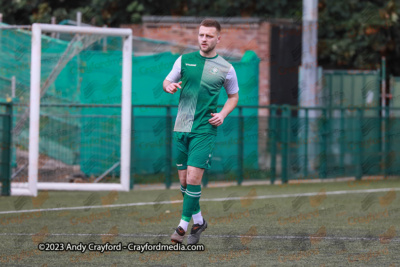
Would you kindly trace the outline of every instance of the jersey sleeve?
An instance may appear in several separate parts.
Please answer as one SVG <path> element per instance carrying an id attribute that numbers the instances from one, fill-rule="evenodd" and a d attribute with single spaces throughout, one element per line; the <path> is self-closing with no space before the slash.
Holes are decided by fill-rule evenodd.
<path id="1" fill-rule="evenodd" d="M 169 82 L 175 83 L 179 81 L 181 77 L 181 55 L 175 62 L 171 71 L 166 78 L 166 80 L 171 81 Z"/>
<path id="2" fill-rule="evenodd" d="M 238 92 L 239 90 L 238 82 L 235 70 L 234 69 L 232 65 L 228 73 L 227 74 L 224 84 L 224 87 L 228 95 L 229 94 L 234 94 Z"/>

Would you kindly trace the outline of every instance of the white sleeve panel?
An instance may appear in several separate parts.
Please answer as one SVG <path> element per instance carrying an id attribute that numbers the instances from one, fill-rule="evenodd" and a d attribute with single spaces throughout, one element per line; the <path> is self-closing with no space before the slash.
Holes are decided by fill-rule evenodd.
<path id="1" fill-rule="evenodd" d="M 227 94 L 234 94 L 238 92 L 239 90 L 238 82 L 235 70 L 234 69 L 232 65 L 228 73 L 227 74 L 224 85 L 225 91 L 226 89 Z"/>
<path id="2" fill-rule="evenodd" d="M 181 77 L 181 55 L 175 62 L 171 71 L 166 78 L 166 80 L 171 81 L 169 82 L 175 83 L 179 81 Z"/>

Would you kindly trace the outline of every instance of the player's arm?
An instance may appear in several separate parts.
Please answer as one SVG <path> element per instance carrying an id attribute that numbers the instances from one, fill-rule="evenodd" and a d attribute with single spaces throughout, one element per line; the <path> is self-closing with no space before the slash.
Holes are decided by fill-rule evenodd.
<path id="1" fill-rule="evenodd" d="M 163 83 L 163 90 L 168 93 L 173 94 L 181 87 L 182 82 L 177 82 L 180 80 L 181 76 L 181 57 L 179 57 L 175 62 L 173 67 L 171 71 L 166 78 Z"/>
<path id="2" fill-rule="evenodd" d="M 171 82 L 166 79 L 165 79 L 163 83 L 163 90 L 168 93 L 173 94 L 179 89 L 177 88 L 181 88 L 182 81 L 178 82 L 180 83 L 175 83 Z"/>
<path id="3" fill-rule="evenodd" d="M 228 98 L 224 105 L 223 109 L 218 113 L 211 113 L 211 114 L 213 117 L 209 120 L 210 124 L 217 126 L 220 126 L 223 122 L 226 117 L 230 114 L 237 105 L 239 98 L 239 94 L 237 93 L 233 94 L 228 94 Z"/>
<path id="4" fill-rule="evenodd" d="M 224 105 L 223 109 L 218 113 L 211 113 L 212 117 L 213 118 L 209 119 L 209 123 L 215 126 L 220 126 L 223 122 L 226 117 L 230 114 L 237 105 L 239 99 L 239 95 L 238 93 L 239 89 L 236 74 L 233 67 L 231 67 L 231 68 L 227 75 L 226 80 L 224 84 L 224 87 L 228 95 L 228 98 Z"/>
<path id="5" fill-rule="evenodd" d="M 233 94 L 228 94 L 228 98 L 223 108 L 220 112 L 220 114 L 226 118 L 233 110 L 237 105 L 239 98 L 239 94 L 237 93 Z"/>

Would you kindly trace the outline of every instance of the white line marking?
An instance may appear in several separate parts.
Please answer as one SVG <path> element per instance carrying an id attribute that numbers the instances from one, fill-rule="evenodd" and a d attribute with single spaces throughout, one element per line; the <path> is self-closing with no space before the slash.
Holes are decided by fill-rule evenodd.
<path id="1" fill-rule="evenodd" d="M 54 208 L 42 209 L 20 210 L 5 211 L 1 211 L 0 214 L 9 214 L 22 213 L 41 212 L 56 211 L 75 210 L 91 209 L 102 208 L 111 208 L 124 207 L 137 206 L 154 205 L 167 204 L 182 203 L 182 200 L 177 200 L 173 201 L 149 202 L 128 203 L 124 204 L 117 204 L 97 206 L 91 206 L 69 207 Z M 313 193 L 290 194 L 268 195 L 248 197 L 247 196 L 241 197 L 211 198 L 213 199 L 200 199 L 200 201 L 205 202 L 220 202 L 230 200 L 256 199 L 262 199 L 285 198 L 305 196 L 316 196 L 322 193 L 320 192 L 311 192 Z M 329 195 L 338 195 L 351 194 L 368 193 L 372 193 L 394 191 L 400 191 L 400 188 L 383 188 L 379 189 L 352 190 L 333 191 L 329 192 L 325 192 L 322 194 Z"/>
<path id="2" fill-rule="evenodd" d="M 136 237 L 140 238 L 140 237 L 144 238 L 149 237 L 170 237 L 170 235 L 164 234 L 107 234 L 85 233 L 76 233 L 72 234 L 62 233 L 56 233 L 50 234 L 44 234 L 44 236 L 90 236 L 104 236 L 127 237 Z M 249 235 L 201 235 L 209 238 L 244 238 L 267 239 L 302 239 L 306 240 L 310 239 L 310 236 L 298 236 L 290 235 L 292 236 L 278 235 L 255 236 Z M 313 239 L 319 238 L 322 240 L 342 240 L 351 241 L 374 240 L 378 241 L 381 239 L 378 237 L 353 237 L 328 236 L 324 237 L 313 237 Z M 32 236 L 37 235 L 37 233 L 0 233 L 0 236 Z M 389 241 L 394 242 L 400 242 L 400 238 L 393 238 Z"/>

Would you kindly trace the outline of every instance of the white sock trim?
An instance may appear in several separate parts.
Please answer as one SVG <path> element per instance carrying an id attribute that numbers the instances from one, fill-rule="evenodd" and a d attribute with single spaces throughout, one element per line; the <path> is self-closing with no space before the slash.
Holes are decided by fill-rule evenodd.
<path id="1" fill-rule="evenodd" d="M 201 212 L 201 211 L 196 214 L 193 214 L 192 217 L 195 225 L 196 224 L 202 225 L 203 223 L 203 218 Z"/>
<path id="2" fill-rule="evenodd" d="M 189 222 L 187 222 L 181 219 L 179 225 L 177 225 L 183 228 L 186 233 L 188 228 Z"/>

